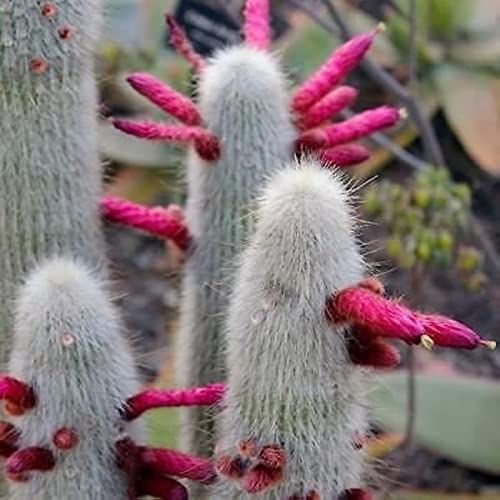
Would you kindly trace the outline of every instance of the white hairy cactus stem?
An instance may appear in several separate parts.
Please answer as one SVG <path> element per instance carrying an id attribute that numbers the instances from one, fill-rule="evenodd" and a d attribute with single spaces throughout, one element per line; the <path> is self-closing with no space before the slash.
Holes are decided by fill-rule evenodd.
<path id="1" fill-rule="evenodd" d="M 93 52 L 98 39 L 100 24 L 100 0 L 59 0 L 55 2 L 27 0 L 0 1 L 0 253 L 1 257 L 0 294 L 0 369 L 5 367 L 10 343 L 8 334 L 11 330 L 13 293 L 26 273 L 41 259 L 65 252 L 79 257 L 96 268 L 105 268 L 103 245 L 98 209 L 101 186 L 101 172 L 96 139 L 97 102 L 93 64 Z"/>
<path id="2" fill-rule="evenodd" d="M 123 434 L 139 438 L 141 422 L 125 423 L 120 415 L 126 400 L 139 389 L 132 357 L 120 330 L 121 325 L 116 312 L 100 284 L 85 267 L 68 259 L 59 258 L 48 262 L 35 270 L 22 288 L 18 299 L 14 338 L 9 375 L 28 384 L 34 391 L 37 400 L 34 408 L 11 420 L 19 435 L 17 445 L 20 451 L 34 447 L 40 447 L 53 455 L 55 464 L 51 472 L 34 472 L 27 474 L 26 481 L 9 483 L 10 500 L 25 500 L 29 498 L 44 500 L 58 500 L 74 498 L 128 500 L 128 478 L 118 465 L 114 444 Z"/>
<path id="3" fill-rule="evenodd" d="M 314 160 L 305 161 L 279 172 L 268 185 L 258 208 L 256 231 L 242 257 L 230 303 L 227 328 L 228 390 L 220 420 L 217 459 L 229 466 L 220 468 L 224 480 L 213 491 L 211 498 L 219 500 L 250 499 L 256 493 L 264 500 L 282 500 L 292 498 L 337 498 L 344 490 L 359 486 L 362 472 L 362 453 L 355 444 L 356 436 L 363 435 L 367 426 L 362 402 L 361 377 L 349 360 L 344 328 L 330 325 L 325 313 L 325 301 L 332 294 L 361 280 L 364 266 L 355 239 L 347 192 L 339 175 L 323 168 Z M 271 470 L 267 480 L 258 458 L 265 446 L 279 447 L 287 460 L 280 475 Z M 248 454 L 248 442 L 256 451 Z M 234 467 L 244 467 L 235 474 Z M 236 460 L 231 466 L 228 457 Z"/>
<path id="4" fill-rule="evenodd" d="M 253 200 L 266 178 L 290 158 L 297 135 L 289 114 L 285 79 L 273 57 L 265 52 L 246 47 L 235 47 L 220 52 L 204 69 L 199 85 L 201 114 L 207 129 L 217 137 L 221 144 L 221 156 L 219 160 L 208 163 L 202 160 L 193 152 L 188 163 L 188 188 L 187 221 L 195 242 L 194 249 L 187 259 L 179 339 L 178 369 L 181 386 L 196 386 L 225 380 L 223 326 L 236 258 L 245 242 L 252 220 Z M 188 409 L 184 416 L 184 447 L 199 455 L 210 455 L 213 448 L 213 414 L 207 409 Z"/>

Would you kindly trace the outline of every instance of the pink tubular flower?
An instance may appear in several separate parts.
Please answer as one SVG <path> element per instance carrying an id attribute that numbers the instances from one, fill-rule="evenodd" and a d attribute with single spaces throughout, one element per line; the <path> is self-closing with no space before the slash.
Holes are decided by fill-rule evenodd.
<path id="1" fill-rule="evenodd" d="M 202 73 L 206 64 L 204 59 L 195 50 L 182 29 L 175 20 L 175 19 L 172 15 L 166 14 L 166 21 L 169 28 L 170 36 L 170 42 L 178 54 L 183 56 L 192 66 L 198 74 Z"/>
<path id="2" fill-rule="evenodd" d="M 36 402 L 35 394 L 31 388 L 26 384 L 12 377 L 6 376 L 0 378 L 0 399 L 4 400 L 9 403 L 15 406 L 21 413 L 34 407 Z"/>
<path id="3" fill-rule="evenodd" d="M 259 461 L 265 466 L 272 469 L 280 469 L 284 467 L 286 463 L 286 455 L 284 450 L 278 446 L 274 445 L 267 445 L 262 448 L 258 456 Z"/>
<path id="4" fill-rule="evenodd" d="M 17 446 L 20 435 L 18 430 L 15 426 L 10 423 L 6 422 L 0 422 L 0 457 L 6 458 L 10 457 L 13 453 L 17 451 L 18 447 Z"/>
<path id="5" fill-rule="evenodd" d="M 366 288 L 360 287 L 352 287 L 340 291 L 329 300 L 327 306 L 327 315 L 335 322 L 347 321 L 367 328 L 375 336 L 396 338 L 409 343 L 418 343 L 425 330 L 415 314 L 409 309 L 395 301 L 386 299 Z"/>
<path id="6" fill-rule="evenodd" d="M 269 0 L 247 0 L 245 5 L 244 18 L 245 18 L 244 29 L 245 42 L 252 47 L 261 50 L 268 50 L 271 41 L 270 24 Z"/>
<path id="7" fill-rule="evenodd" d="M 175 480 L 162 475 L 148 474 L 143 474 L 138 481 L 137 490 L 139 496 L 150 496 L 161 499 L 168 500 L 189 500 L 188 492 L 185 486 Z"/>
<path id="8" fill-rule="evenodd" d="M 292 111 L 299 114 L 305 112 L 315 103 L 325 95 L 356 67 L 372 44 L 379 29 L 370 33 L 358 35 L 339 47 L 330 57 L 317 72 L 312 75 L 294 94 L 292 102 Z"/>
<path id="9" fill-rule="evenodd" d="M 362 145 L 358 144 L 346 144 L 322 151 L 321 156 L 323 160 L 334 165 L 334 166 L 345 167 L 356 165 L 365 161 L 370 157 L 370 153 L 368 149 Z"/>
<path id="10" fill-rule="evenodd" d="M 153 473 L 176 476 L 176 477 L 188 479 L 206 484 L 212 484 L 216 479 L 216 474 L 213 466 L 210 460 L 203 458 L 193 456 L 177 451 L 157 448 L 139 447 L 139 459 L 140 467 L 149 473 Z"/>
<path id="11" fill-rule="evenodd" d="M 351 105 L 357 98 L 358 92 L 355 88 L 348 86 L 341 86 L 334 89 L 314 105 L 299 119 L 298 123 L 300 130 L 305 130 L 316 127 L 329 120 L 341 111 Z"/>
<path id="12" fill-rule="evenodd" d="M 169 114 L 176 118 L 187 125 L 194 126 L 200 125 L 202 121 L 201 117 L 196 105 L 189 99 L 180 93 L 171 88 L 153 76 L 146 73 L 134 73 L 127 78 L 128 83 L 140 94 Z"/>
<path id="13" fill-rule="evenodd" d="M 5 471 L 10 480 L 21 482 L 25 481 L 29 479 L 28 473 L 34 471 L 48 471 L 53 469 L 55 465 L 55 460 L 54 456 L 50 450 L 42 447 L 32 447 L 19 450 L 9 457 L 5 464 Z"/>
<path id="14" fill-rule="evenodd" d="M 220 402 L 225 392 L 226 388 L 226 384 L 211 384 L 206 386 L 186 389 L 176 389 L 168 390 L 150 389 L 142 392 L 137 395 L 132 397 L 127 402 L 124 415 L 125 420 L 131 420 L 139 416 L 146 411 L 154 408 L 167 407 L 192 406 L 209 406 L 214 405 Z"/>
<path id="15" fill-rule="evenodd" d="M 243 462 L 229 455 L 222 455 L 217 458 L 215 466 L 217 472 L 221 475 L 225 476 L 230 479 L 235 480 L 241 479 L 247 469 L 243 466 Z"/>
<path id="16" fill-rule="evenodd" d="M 358 488 L 354 488 L 345 491 L 341 496 L 341 500 L 374 500 L 374 495 L 370 490 Z"/>
<path id="17" fill-rule="evenodd" d="M 376 338 L 366 341 L 357 337 L 355 332 L 353 332 L 354 337 L 349 344 L 348 349 L 350 358 L 353 363 L 362 366 L 370 366 L 376 368 L 392 368 L 398 366 L 400 362 L 400 356 L 399 352 L 396 348 L 380 338 Z"/>
<path id="18" fill-rule="evenodd" d="M 125 133 L 141 138 L 152 140 L 160 140 L 169 142 L 194 143 L 196 149 L 200 157 L 208 161 L 212 161 L 218 159 L 220 155 L 219 141 L 215 136 L 206 130 L 200 127 L 196 127 L 173 125 L 169 125 L 151 122 L 142 122 L 117 119 L 112 122 L 115 127 Z"/>
<path id="19" fill-rule="evenodd" d="M 436 345 L 443 347 L 447 347 L 469 349 L 473 349 L 481 345 L 483 345 L 492 349 L 495 347 L 495 341 L 490 341 L 482 340 L 478 334 L 465 325 L 455 320 L 439 315 L 431 315 L 419 314 L 418 319 L 424 325 L 425 335 L 429 336 Z"/>
<path id="20" fill-rule="evenodd" d="M 109 221 L 122 224 L 145 231 L 160 237 L 168 239 L 175 243 L 182 250 L 187 250 L 191 241 L 191 237 L 182 217 L 176 212 L 179 208 L 175 207 L 172 211 L 168 208 L 158 207 L 148 207 L 137 204 L 115 197 L 106 197 L 101 200 L 101 210 L 104 217 Z"/>
<path id="21" fill-rule="evenodd" d="M 288 498 L 288 500 L 321 500 L 321 498 L 319 494 L 316 490 L 310 490 L 307 494 L 303 495 L 304 494 L 295 494 Z"/>
<path id="22" fill-rule="evenodd" d="M 271 488 L 283 480 L 283 469 L 281 468 L 274 469 L 261 464 L 258 464 L 247 472 L 243 477 L 241 481 L 241 488 L 248 493 L 253 494 L 261 493 Z"/>
<path id="23" fill-rule="evenodd" d="M 343 122 L 310 130 L 302 134 L 297 141 L 297 149 L 324 149 L 351 142 L 367 136 L 382 129 L 395 125 L 401 116 L 401 110 L 387 106 L 381 106 L 381 107 L 362 112 Z"/>

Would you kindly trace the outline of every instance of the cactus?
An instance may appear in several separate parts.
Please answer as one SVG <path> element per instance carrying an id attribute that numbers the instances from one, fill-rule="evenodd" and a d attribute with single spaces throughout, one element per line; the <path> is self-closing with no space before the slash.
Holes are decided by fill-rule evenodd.
<path id="1" fill-rule="evenodd" d="M 318 160 L 305 158 L 277 173 L 265 189 L 257 213 L 256 231 L 242 255 L 230 301 L 227 322 L 227 349 L 228 383 L 219 420 L 216 468 L 223 480 L 213 487 L 211 498 L 221 500 L 249 499 L 253 494 L 268 500 L 317 500 L 325 498 L 370 499 L 372 494 L 362 487 L 365 469 L 362 450 L 368 427 L 365 415 L 364 393 L 369 389 L 365 371 L 355 370 L 355 365 L 393 367 L 399 363 L 399 353 L 386 339 L 395 339 L 429 348 L 435 346 L 470 349 L 482 346 L 494 348 L 495 342 L 483 339 L 467 326 L 449 318 L 412 311 L 401 303 L 384 297 L 383 285 L 374 278 L 363 279 L 364 264 L 357 247 L 348 190 L 339 175 L 328 170 Z"/>
<path id="2" fill-rule="evenodd" d="M 125 433 L 140 438 L 140 423 L 126 424 L 120 414 L 126 402 L 139 388 L 131 354 L 121 333 L 117 315 L 98 282 L 84 267 L 66 259 L 56 259 L 41 266 L 31 275 L 22 289 L 18 299 L 14 338 L 10 364 L 10 376 L 27 384 L 33 400 L 29 405 L 10 402 L 6 409 L 11 413 L 24 415 L 11 417 L 11 425 L 15 426 L 17 436 L 16 451 L 8 459 L 5 465 L 6 474 L 10 479 L 10 496 L 11 500 L 32 498 L 47 499 L 80 498 L 99 498 L 128 499 L 128 478 L 116 461 L 115 442 Z"/>
<path id="3" fill-rule="evenodd" d="M 344 86 L 330 92 L 357 64 L 371 45 L 378 30 L 359 36 L 335 52 L 326 64 L 290 97 L 279 63 L 268 51 L 270 43 L 269 6 L 267 0 L 248 0 L 245 9 L 245 45 L 222 50 L 208 63 L 196 54 L 180 28 L 168 17 L 172 44 L 190 63 L 199 76 L 199 107 L 152 76 L 140 73 L 129 76 L 129 82 L 134 89 L 183 124 L 171 125 L 116 119 L 113 124 L 123 132 L 148 139 L 187 143 L 193 146 L 187 166 L 188 192 L 186 223 L 192 238 L 187 255 L 179 340 L 179 368 L 181 385 L 201 385 L 223 380 L 225 376 L 223 326 L 235 262 L 252 224 L 253 199 L 267 177 L 292 158 L 294 152 L 315 151 L 328 161 L 347 166 L 365 161 L 369 154 L 365 147 L 351 142 L 377 130 L 395 124 L 399 118 L 399 110 L 383 106 L 332 127 L 327 125 L 331 117 L 353 102 L 357 93 L 353 88 Z M 185 446 L 199 454 L 210 454 L 213 447 L 213 415 L 205 409 L 190 410 L 184 422 Z M 133 209 L 138 214 L 134 221 L 125 201 L 123 208 L 115 201 L 103 200 L 103 211 L 109 219 L 153 232 L 158 211 L 154 208 L 148 221 L 144 211 Z M 156 231 L 159 236 L 165 237 L 165 231 Z"/>
<path id="4" fill-rule="evenodd" d="M 0 354 L 0 368 L 4 368 L 10 346 L 10 333 L 13 319 L 12 296 L 25 275 L 40 259 L 63 253 L 75 255 L 96 268 L 105 269 L 105 256 L 98 211 L 101 179 L 101 172 L 96 143 L 97 102 L 92 57 L 100 26 L 100 0 L 60 0 L 56 2 L 44 1 L 12 0 L 0 4 L 0 160 L 0 254 L 2 258 L 0 284 L 0 331 L 2 336 Z"/>
<path id="5" fill-rule="evenodd" d="M 224 351 L 222 330 L 235 260 L 247 235 L 253 199 L 266 177 L 289 158 L 292 154 L 295 131 L 288 113 L 284 79 L 274 61 L 268 54 L 244 47 L 223 51 L 204 71 L 200 84 L 200 106 L 208 126 L 223 142 L 223 153 L 218 161 L 208 167 L 204 161 L 192 155 L 188 164 L 189 195 L 186 216 L 196 244 L 186 263 L 179 338 L 178 371 L 182 385 L 195 385 L 225 380 Z M 191 410 L 186 422 L 188 450 L 208 455 L 213 449 L 213 428 L 206 411 Z"/>
<path id="6" fill-rule="evenodd" d="M 143 438 L 142 423 L 138 418 L 146 410 L 163 406 L 213 405 L 219 402 L 226 388 L 218 383 L 208 387 L 171 391 L 147 390 L 137 394 L 138 384 L 132 356 L 120 330 L 121 324 L 114 308 L 107 298 L 102 286 L 84 266 L 68 258 L 56 258 L 35 269 L 19 293 L 9 375 L 0 378 L 0 399 L 4 400 L 10 422 L 0 422 L 0 456 L 5 457 L 5 472 L 10 481 L 10 499 L 62 500 L 67 498 L 133 500 L 146 495 L 173 500 L 186 500 L 187 489 L 169 475 L 209 484 L 216 478 L 211 461 L 171 450 L 147 447 L 140 444 Z"/>
<path id="7" fill-rule="evenodd" d="M 355 444 L 357 435 L 363 435 L 367 429 L 362 402 L 363 388 L 348 356 L 346 328 L 342 325 L 332 328 L 325 313 L 326 300 L 331 295 L 362 280 L 364 266 L 354 236 L 347 191 L 340 179 L 313 160 L 305 160 L 295 167 L 279 172 L 267 187 L 257 212 L 258 221 L 255 233 L 243 255 L 230 303 L 228 318 L 228 390 L 221 418 L 220 440 L 217 447 L 219 471 L 229 479 L 215 488 L 212 498 L 223 499 L 250 498 L 251 494 L 261 493 L 260 498 L 270 499 L 309 498 L 337 498 L 343 491 L 357 487 L 361 483 L 362 453 Z"/>

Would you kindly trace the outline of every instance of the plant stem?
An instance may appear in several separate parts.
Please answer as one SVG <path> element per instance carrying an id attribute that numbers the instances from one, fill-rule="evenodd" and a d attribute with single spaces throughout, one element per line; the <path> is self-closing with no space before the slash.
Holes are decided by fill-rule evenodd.
<path id="1" fill-rule="evenodd" d="M 409 87 L 415 98 L 418 96 L 417 79 L 418 66 L 417 53 L 417 17 L 416 0 L 409 0 L 409 23 L 410 27 L 409 34 L 408 68 L 409 74 Z"/>
<path id="2" fill-rule="evenodd" d="M 308 17 L 315 21 L 315 23 L 325 29 L 325 30 L 338 36 L 340 35 L 339 31 L 335 25 L 328 19 L 321 17 L 310 1 L 306 0 L 288 0 L 289 4 L 306 13 Z"/>
<path id="3" fill-rule="evenodd" d="M 411 448 L 414 442 L 416 417 L 417 408 L 416 401 L 416 367 L 415 350 L 414 346 L 408 346 L 407 350 L 408 358 L 408 377 L 407 392 L 408 396 L 407 403 L 407 418 L 405 436 L 402 446 L 405 448 Z M 417 308 L 421 303 L 422 293 L 423 287 L 423 283 L 425 276 L 424 268 L 417 264 L 412 270 L 410 276 L 410 286 L 412 302 Z"/>

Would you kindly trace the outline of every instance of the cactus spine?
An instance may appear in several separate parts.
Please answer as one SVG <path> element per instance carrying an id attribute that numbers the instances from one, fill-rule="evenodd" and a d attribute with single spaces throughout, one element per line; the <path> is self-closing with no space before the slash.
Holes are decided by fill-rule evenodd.
<path id="1" fill-rule="evenodd" d="M 364 264 L 356 246 L 346 189 L 337 175 L 323 169 L 314 160 L 304 160 L 301 164 L 279 172 L 269 184 L 258 209 L 256 231 L 242 257 L 229 307 L 227 332 L 228 374 L 228 390 L 222 412 L 218 456 L 238 456 L 231 469 L 220 468 L 222 474 L 229 472 L 237 481 L 228 480 L 217 486 L 211 498 L 221 500 L 250 499 L 255 492 L 265 500 L 337 498 L 344 490 L 357 487 L 361 479 L 361 453 L 354 444 L 356 435 L 364 435 L 366 424 L 360 393 L 360 377 L 349 360 L 344 325 L 331 327 L 325 313 L 325 302 L 330 295 L 361 280 Z M 282 473 L 276 474 L 262 465 L 251 466 L 268 445 L 281 447 L 285 464 Z"/>
<path id="2" fill-rule="evenodd" d="M 14 291 L 26 273 L 42 258 L 64 253 L 75 255 L 97 268 L 104 268 L 105 260 L 98 210 L 101 176 L 96 143 L 97 102 L 92 57 L 100 26 L 100 0 L 60 0 L 56 2 L 25 0 L 0 1 L 0 147 L 0 254 L 2 258 L 0 284 L 0 331 L 1 337 L 0 368 L 4 367 L 10 346 L 8 337 L 12 323 L 12 299 Z"/>
<path id="3" fill-rule="evenodd" d="M 20 449 L 6 461 L 6 474 L 13 479 L 10 484 L 10 500 L 23 500 L 35 498 L 40 500 L 87 499 L 128 500 L 128 479 L 118 465 L 115 453 L 115 441 L 125 433 L 133 435 L 138 433 L 137 423 L 128 425 L 122 418 L 121 411 L 127 398 L 136 392 L 138 387 L 133 361 L 120 329 L 120 324 L 116 312 L 97 281 L 84 267 L 68 259 L 56 259 L 43 265 L 32 274 L 21 290 L 17 305 L 14 339 L 9 374 L 26 383 L 32 388 L 36 397 L 36 405 L 22 416 L 10 418 L 19 435 L 17 445 Z M 51 472 L 35 472 L 34 459 L 28 460 L 36 447 L 44 465 Z"/>
<path id="4" fill-rule="evenodd" d="M 235 259 L 246 239 L 254 197 L 268 175 L 290 158 L 296 134 L 289 115 L 285 80 L 272 57 L 264 52 L 246 47 L 237 47 L 220 52 L 202 74 L 200 84 L 200 110 L 208 129 L 221 140 L 221 156 L 219 160 L 209 164 L 192 153 L 188 163 L 188 178 L 189 194 L 186 215 L 195 244 L 186 264 L 180 335 L 179 368 L 182 386 L 202 385 L 224 379 L 223 325 Z M 210 454 L 213 448 L 213 428 L 212 415 L 206 410 L 190 409 L 185 422 L 184 444 L 190 451 L 204 455 Z"/>

